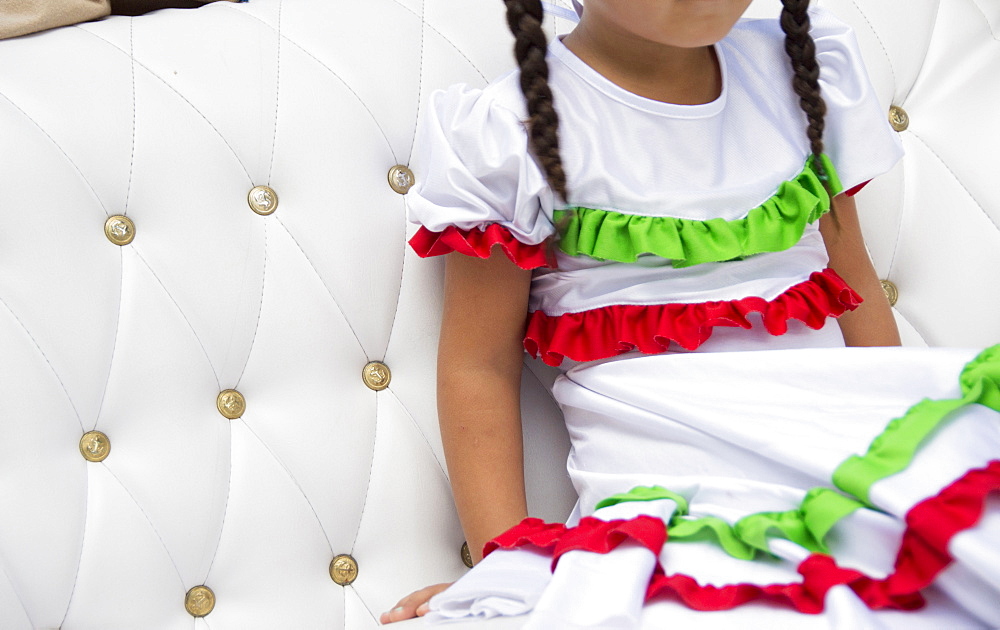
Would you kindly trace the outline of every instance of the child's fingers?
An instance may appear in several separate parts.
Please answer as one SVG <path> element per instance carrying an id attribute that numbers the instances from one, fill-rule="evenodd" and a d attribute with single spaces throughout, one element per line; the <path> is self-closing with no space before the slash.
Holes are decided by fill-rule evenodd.
<path id="1" fill-rule="evenodd" d="M 394 608 L 380 616 L 380 624 L 386 624 L 401 621 L 426 614 L 429 610 L 428 600 L 438 593 L 446 589 L 451 583 L 443 583 L 430 586 L 414 592 L 400 600 Z"/>

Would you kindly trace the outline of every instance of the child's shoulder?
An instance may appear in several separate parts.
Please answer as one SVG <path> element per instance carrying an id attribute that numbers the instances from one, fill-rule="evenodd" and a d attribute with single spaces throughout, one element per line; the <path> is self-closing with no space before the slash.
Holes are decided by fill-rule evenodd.
<path id="1" fill-rule="evenodd" d="M 749 54 L 779 55 L 784 57 L 785 34 L 782 28 L 780 17 L 769 16 L 767 17 L 745 17 L 739 20 L 725 40 L 732 46 Z M 853 49 L 854 37 L 852 28 L 828 10 L 818 7 L 813 7 L 808 10 L 811 24 L 810 33 L 816 45 L 818 55 L 833 50 Z"/>
<path id="2" fill-rule="evenodd" d="M 521 126 L 521 122 L 527 118 L 526 106 L 519 85 L 519 75 L 517 71 L 511 71 L 491 81 L 485 87 L 476 87 L 461 83 L 435 91 L 430 97 L 430 105 L 439 117 L 456 121 L 473 120 L 493 125 Z"/>

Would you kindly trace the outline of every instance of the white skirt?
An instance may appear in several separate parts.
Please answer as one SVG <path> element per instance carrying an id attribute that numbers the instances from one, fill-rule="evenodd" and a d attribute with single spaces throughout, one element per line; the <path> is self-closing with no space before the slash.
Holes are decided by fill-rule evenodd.
<path id="1" fill-rule="evenodd" d="M 433 618 L 526 614 L 524 628 L 735 628 L 1000 628 L 1000 477 L 1000 345 L 985 352 L 939 349 L 881 348 L 835 348 L 645 356 L 575 367 L 558 379 L 553 392 L 563 409 L 572 443 L 567 469 L 580 496 L 577 515 L 566 533 L 509 537 L 473 571 L 432 602 Z"/>

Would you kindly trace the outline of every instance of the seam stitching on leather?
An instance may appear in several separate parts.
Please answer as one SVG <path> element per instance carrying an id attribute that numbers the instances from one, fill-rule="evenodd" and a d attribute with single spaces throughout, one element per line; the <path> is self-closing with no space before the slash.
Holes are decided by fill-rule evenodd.
<path id="1" fill-rule="evenodd" d="M 905 166 L 904 164 L 903 184 L 899 187 L 901 188 L 899 196 L 900 201 L 899 206 L 900 209 L 897 227 L 897 235 L 893 247 L 888 268 L 886 274 L 886 279 L 892 278 L 895 260 L 899 249 L 905 224 L 904 217 L 906 197 L 905 172 Z"/>
<path id="2" fill-rule="evenodd" d="M 395 392 L 390 388 L 384 390 L 390 392 L 404 412 L 422 439 L 441 473 L 444 480 L 450 483 L 449 479 L 444 466 L 438 459 L 434 450 L 422 429 L 411 412 Z"/>
<path id="3" fill-rule="evenodd" d="M 139 60 L 134 59 L 134 64 L 144 70 L 152 77 L 159 81 L 171 92 L 190 107 L 215 133 L 230 151 L 233 157 L 242 169 L 251 185 L 253 185 L 253 180 L 238 154 L 226 138 L 215 126 L 201 110 L 200 110 L 180 92 Z M 123 50 L 113 43 L 101 36 L 86 29 L 78 29 L 87 33 L 123 54 L 127 54 Z"/>
<path id="4" fill-rule="evenodd" d="M 418 61 L 416 106 L 413 130 L 406 164 L 409 165 L 413 154 L 414 145 L 422 111 L 421 105 L 423 90 L 424 78 L 423 74 L 424 60 L 424 48 L 426 28 L 427 24 L 425 18 L 426 0 L 421 0 L 421 11 L 419 15 L 420 21 L 420 40 Z"/>
<path id="5" fill-rule="evenodd" d="M 380 420 L 379 411 L 379 399 L 378 392 L 373 392 L 375 395 L 375 422 L 374 426 L 368 476 L 363 496 L 363 500 L 361 508 L 359 512 L 357 529 L 353 537 L 350 547 L 350 553 L 354 555 L 357 541 L 361 531 L 361 527 L 364 520 L 370 492 L 373 475 L 374 465 L 377 449 Z"/>
<path id="6" fill-rule="evenodd" d="M 31 116 L 5 94 L 0 91 L 0 96 L 32 123 L 56 148 L 65 158 L 73 168 L 90 191 L 106 217 L 111 216 L 92 184 L 72 158 L 68 154 L 64 148 Z"/>
<path id="7" fill-rule="evenodd" d="M 277 37 L 276 52 L 275 98 L 275 104 L 271 154 L 267 177 L 267 184 L 270 186 L 275 157 L 276 147 L 276 140 L 278 129 L 278 121 L 280 97 L 280 79 L 281 57 L 281 23 L 283 4 L 283 0 L 279 0 L 278 4 L 276 33 Z"/>
<path id="8" fill-rule="evenodd" d="M 61 628 L 65 625 L 65 621 L 71 608 L 75 591 L 79 581 L 85 545 L 90 503 L 90 469 L 86 464 L 84 465 L 86 489 L 84 493 L 84 509 L 83 524 L 81 528 L 79 554 L 77 561 L 77 565 L 65 611 L 58 628 Z"/>
<path id="9" fill-rule="evenodd" d="M 258 332 L 263 308 L 263 301 L 266 283 L 266 273 L 268 256 L 267 249 L 267 223 L 266 219 L 263 223 L 263 263 L 261 279 L 260 299 L 258 306 L 258 312 L 253 335 L 250 342 L 250 345 L 244 365 L 236 382 L 235 388 L 238 388 L 250 361 Z"/>
<path id="10" fill-rule="evenodd" d="M 0 570 L 6 578 L 6 580 L 10 587 L 27 620 L 32 628 L 39 628 L 38 624 L 35 623 L 26 606 L 24 603 L 23 598 L 17 588 L 17 586 L 11 578 L 9 573 L 5 569 L 6 562 L 0 562 Z M 64 614 L 63 621 L 65 620 L 65 612 Z M 2 555 L 0 555 L 0 560 L 2 560 Z M 68 600 L 67 602 L 67 612 L 68 610 Z"/>
<path id="11" fill-rule="evenodd" d="M 484 82 L 490 81 L 479 68 L 455 43 L 430 23 L 425 21 L 423 17 L 419 15 L 410 8 L 398 0 L 392 0 L 405 10 L 421 18 L 428 28 L 438 35 L 449 45 L 463 58 L 467 61 L 470 66 L 480 75 Z"/>
<path id="12" fill-rule="evenodd" d="M 983 17 L 989 31 L 993 39 L 1000 42 L 1000 37 L 994 30 L 993 25 L 989 18 L 983 10 L 979 3 L 974 0 L 968 0 Z"/>
<path id="13" fill-rule="evenodd" d="M 0 302 L 20 326 L 45 361 L 53 375 L 63 391 L 78 422 L 82 431 L 85 431 L 85 426 L 79 413 L 64 383 L 51 362 L 37 341 L 13 310 L 0 295 Z"/>
<path id="14" fill-rule="evenodd" d="M 931 22 L 931 29 L 927 41 L 927 45 L 923 51 L 919 64 L 917 65 L 918 71 L 917 75 L 913 82 L 908 86 L 906 94 L 902 96 L 899 104 L 901 105 L 905 102 L 913 88 L 919 81 L 924 69 L 930 49 L 931 45 L 938 31 L 938 19 L 941 9 L 940 0 L 935 6 L 934 18 Z"/>
<path id="15" fill-rule="evenodd" d="M 332 290 L 326 283 L 316 267 L 312 262 L 308 255 L 291 232 L 279 218 L 275 217 L 277 222 L 284 230 L 296 246 L 325 289 L 340 313 L 345 323 L 351 331 L 359 346 L 362 355 L 367 357 L 368 355 L 357 333 Z"/>
<path id="16" fill-rule="evenodd" d="M 124 298 L 124 268 L 125 264 L 124 257 L 124 248 L 119 248 L 119 259 L 120 265 L 119 272 L 119 295 L 112 349 L 109 361 L 109 365 L 106 379 L 98 409 L 94 421 L 93 426 L 95 430 L 99 423 L 105 402 L 112 375 L 114 363 L 120 331 L 122 309 Z"/>
<path id="17" fill-rule="evenodd" d="M 135 68 L 134 41 L 134 19 L 130 17 L 129 24 L 129 49 L 131 80 L 132 112 L 131 149 L 129 169 L 126 194 L 122 214 L 127 216 L 134 172 L 136 137 L 137 108 L 136 93 Z"/>
<path id="18" fill-rule="evenodd" d="M 365 102 L 344 79 L 331 68 L 297 42 L 286 35 L 278 35 L 280 37 L 293 46 L 297 48 L 305 55 L 317 63 L 328 72 L 334 76 L 358 101 L 372 119 L 372 121 L 381 133 L 387 147 L 392 155 L 393 162 L 397 160 L 396 153 L 392 148 L 392 144 L 389 140 L 389 136 L 385 132 L 372 111 Z M 227 10 L 238 12 L 241 15 L 254 19 L 273 31 L 278 32 L 275 28 L 255 15 L 248 15 L 237 9 L 226 5 Z"/>
<path id="19" fill-rule="evenodd" d="M 278 35 L 283 39 L 313 60 L 337 79 L 357 100 L 366 111 L 382 135 L 395 163 L 397 159 L 391 143 L 388 138 L 388 136 L 376 117 L 365 102 L 349 84 L 337 73 L 309 51 L 286 35 Z M 224 8 L 238 13 L 259 22 L 268 28 L 276 31 L 275 27 L 262 20 L 256 16 L 246 14 L 233 7 L 226 5 Z"/>
<path id="20" fill-rule="evenodd" d="M 972 193 L 964 184 L 958 176 L 932 147 L 918 135 L 910 130 L 911 135 L 923 145 L 930 153 L 934 155 L 941 164 L 949 173 L 953 178 L 966 193 L 973 202 L 998 231 L 1000 231 L 1000 224 L 986 211 L 985 207 Z"/>
<path id="21" fill-rule="evenodd" d="M 130 498 L 149 525 L 150 528 L 163 548 L 164 552 L 175 570 L 177 576 L 182 589 L 186 592 L 187 589 L 182 575 L 170 551 L 158 530 L 147 513 L 143 508 L 131 491 L 111 469 L 106 462 L 100 462 L 100 464 L 115 480 L 126 494 Z"/>
<path id="22" fill-rule="evenodd" d="M 392 156 L 395 163 L 398 159 L 385 131 L 377 118 L 365 102 L 350 84 L 349 84 L 337 73 L 309 51 L 297 43 L 286 36 L 281 36 L 287 41 L 313 60 L 333 75 L 357 100 L 369 115 L 372 121 L 380 131 Z"/>
<path id="23" fill-rule="evenodd" d="M 215 548 L 205 573 L 203 584 L 207 584 L 221 545 L 222 537 L 225 529 L 226 519 L 228 515 L 228 509 L 230 504 L 232 485 L 233 467 L 232 463 L 233 457 L 233 422 L 228 422 L 227 427 L 229 438 L 229 457 L 228 476 L 226 498 L 223 507 L 218 536 L 216 540 Z"/>
<path id="24" fill-rule="evenodd" d="M 157 282 L 168 298 L 178 311 L 190 330 L 206 358 L 206 360 L 216 380 L 218 389 L 221 391 L 222 385 L 217 372 L 209 354 L 193 325 L 178 303 L 148 262 L 143 257 L 137 249 L 133 248 L 137 256 L 143 263 Z"/>
<path id="25" fill-rule="evenodd" d="M 256 432 L 247 420 L 241 418 L 239 421 L 267 452 L 278 466 L 285 474 L 293 485 L 299 492 L 315 519 L 318 527 L 327 543 L 331 560 L 332 560 L 334 552 L 332 543 L 323 522 L 311 501 L 296 477 L 284 462 Z M 229 466 L 232 470 L 232 461 Z"/>
<path id="26" fill-rule="evenodd" d="M 852 4 L 865 21 L 871 32 L 875 37 L 888 63 L 893 84 L 893 94 L 895 94 L 899 86 L 894 70 L 893 62 L 886 46 L 879 35 L 878 32 L 865 12 L 860 7 L 856 0 L 851 0 Z M 904 95 L 900 102 L 906 99 Z"/>
<path id="27" fill-rule="evenodd" d="M 373 611 L 364 600 L 363 598 L 356 588 L 352 584 L 345 587 L 345 601 L 346 599 L 346 592 L 349 588 L 353 592 L 355 597 L 361 604 L 372 618 L 372 620 L 378 622 L 378 618 Z M 346 614 L 345 616 L 345 623 L 346 621 Z M 381 626 L 380 622 L 378 625 Z"/>

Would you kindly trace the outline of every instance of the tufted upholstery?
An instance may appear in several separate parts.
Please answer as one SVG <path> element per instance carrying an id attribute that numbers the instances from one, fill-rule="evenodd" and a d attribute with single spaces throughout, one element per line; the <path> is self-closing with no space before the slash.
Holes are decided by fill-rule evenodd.
<path id="1" fill-rule="evenodd" d="M 408 164 L 421 102 L 432 89 L 459 81 L 480 85 L 510 67 L 500 2 L 480 0 L 368 0 L 360 2 L 255 0 L 104 21 L 0 42 L 0 421 L 6 446 L 0 464 L 0 628 L 366 628 L 405 591 L 461 574 L 461 533 L 451 505 L 434 410 L 433 371 L 440 290 L 440 261 L 419 261 L 405 246 L 404 197 L 390 190 L 385 175 L 393 164 Z M 875 266 L 900 288 L 897 312 L 908 343 L 979 345 L 1000 339 L 1000 201 L 991 149 L 999 140 L 1000 6 L 985 0 L 833 0 L 823 1 L 856 27 L 881 98 L 909 112 L 906 161 L 859 196 Z M 555 407 L 545 388 L 553 373 L 529 361 L 523 386 L 531 511 L 547 519 L 565 518 L 573 499 L 562 465 L 568 445 Z M 96 429 L 109 436 L 111 453 L 100 463 L 85 462 L 78 447 L 82 433 Z M 209 616 L 194 620 L 184 609 L 185 592 L 204 583 L 218 599 Z M 280 198 L 276 213 L 262 217 L 249 209 L 246 194 L 255 185 L 270 185 Z M 351 554 L 360 566 L 356 582 L 343 588 L 330 580 L 329 564 L 337 554 Z M 105 219 L 121 213 L 134 220 L 135 241 L 118 247 L 104 235 Z M 361 369 L 371 360 L 385 361 L 393 374 L 388 389 L 373 392 L 362 383 Z M 245 395 L 246 411 L 235 421 L 220 416 L 215 397 L 229 387 Z M 553 32 L 567 32 L 569 24 L 552 21 Z M 761 0 L 752 11 L 774 10 Z"/>

